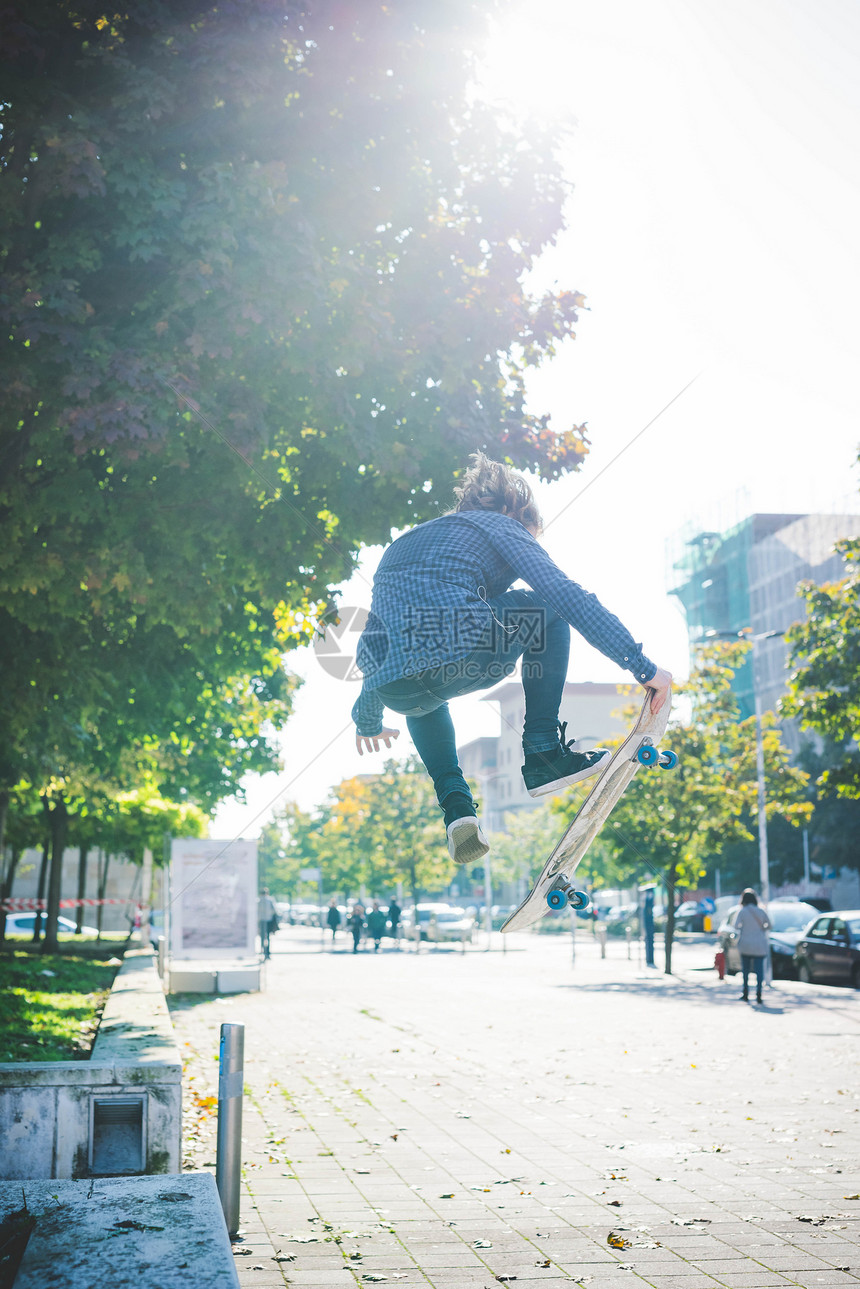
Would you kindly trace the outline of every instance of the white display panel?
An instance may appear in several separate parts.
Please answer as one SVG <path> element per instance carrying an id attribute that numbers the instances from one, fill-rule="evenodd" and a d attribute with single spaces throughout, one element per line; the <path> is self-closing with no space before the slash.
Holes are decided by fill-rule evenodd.
<path id="1" fill-rule="evenodd" d="M 220 841 L 190 838 L 172 840 L 170 882 L 170 952 L 174 959 L 256 956 L 257 911 L 257 843 L 253 840 Z"/>

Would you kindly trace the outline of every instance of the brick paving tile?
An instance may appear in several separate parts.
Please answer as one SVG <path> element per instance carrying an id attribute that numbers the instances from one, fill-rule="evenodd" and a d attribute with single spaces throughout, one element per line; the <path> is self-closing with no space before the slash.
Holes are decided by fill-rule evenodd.
<path id="1" fill-rule="evenodd" d="M 730 1272 L 724 1272 L 714 1277 L 722 1284 L 732 1289 L 765 1289 L 769 1286 L 789 1285 L 796 1284 L 796 1281 L 759 1266 L 748 1271 Z"/>
<path id="2" fill-rule="evenodd" d="M 676 1275 L 653 1275 L 649 1273 L 647 1283 L 655 1289 L 718 1289 L 719 1283 L 709 1275 L 698 1272 L 693 1272 Z"/>
<path id="3" fill-rule="evenodd" d="M 387 1275 L 386 1284 L 439 1289 L 494 1289 L 504 1271 L 533 1286 L 587 1282 L 594 1289 L 648 1285 L 661 1289 L 762 1289 L 780 1284 L 827 1289 L 860 1282 L 860 1275 L 834 1269 L 860 1262 L 860 1203 L 851 1204 L 860 1140 L 860 1089 L 856 1088 L 860 1005 L 852 992 L 777 981 L 762 1012 L 731 1006 L 737 985 L 697 969 L 712 961 L 713 944 L 679 946 L 676 977 L 645 973 L 614 944 L 604 962 L 582 932 L 572 970 L 568 937 L 522 936 L 509 953 L 321 954 L 314 933 L 296 928 L 277 934 L 264 993 L 175 1005 L 174 1024 L 199 1096 L 217 1092 L 218 1028 L 225 1019 L 246 1025 L 243 1228 L 251 1256 L 236 1258 L 241 1286 L 366 1285 L 361 1273 Z M 215 1116 L 196 1115 L 189 1097 L 186 1166 L 213 1166 Z M 268 1259 L 279 1249 L 296 1260 L 274 1265 Z M 632 1248 L 612 1249 L 609 1234 L 629 1240 Z M 356 1251 L 365 1257 L 351 1267 L 343 1253 Z M 796 1219 L 829 1217 L 819 1227 Z"/>

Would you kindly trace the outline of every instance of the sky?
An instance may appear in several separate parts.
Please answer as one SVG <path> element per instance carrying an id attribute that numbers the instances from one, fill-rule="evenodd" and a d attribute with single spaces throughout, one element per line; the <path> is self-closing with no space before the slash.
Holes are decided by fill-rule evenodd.
<path id="1" fill-rule="evenodd" d="M 860 513 L 860 477 L 855 465 L 860 438 L 860 250 L 860 10 L 852 0 L 671 0 L 587 0 L 528 0 L 494 31 L 478 91 L 505 110 L 573 124 L 561 153 L 573 188 L 563 233 L 537 264 L 528 286 L 577 289 L 588 298 L 574 339 L 533 376 L 529 388 L 531 411 L 549 412 L 559 429 L 587 421 L 592 450 L 578 474 L 536 489 L 546 525 L 542 542 L 559 565 L 618 615 L 653 660 L 683 679 L 689 668 L 684 618 L 669 592 L 684 533 L 727 527 L 755 511 Z M 274 810 L 291 799 L 312 810 L 343 777 L 380 768 L 385 756 L 358 758 L 349 714 L 359 686 L 330 676 L 311 649 L 290 656 L 286 665 L 305 679 L 281 742 L 284 771 L 246 782 L 247 801 L 223 803 L 210 828 L 213 838 L 254 837 Z M 499 731 L 494 705 L 469 697 L 452 706 L 460 742 Z M 569 679 L 618 682 L 629 678 L 574 634 Z M 372 574 L 382 550 L 373 548 L 341 596 L 341 606 L 369 606 Z M 396 756 L 413 751 L 403 721 Z"/>

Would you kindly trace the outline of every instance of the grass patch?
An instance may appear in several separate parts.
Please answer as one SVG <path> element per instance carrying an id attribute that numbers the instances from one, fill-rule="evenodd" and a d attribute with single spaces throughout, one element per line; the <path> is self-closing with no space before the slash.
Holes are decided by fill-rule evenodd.
<path id="1" fill-rule="evenodd" d="M 58 1061 L 88 1058 L 101 1014 L 117 970 L 116 960 L 99 959 L 87 954 L 64 953 L 49 955 L 8 948 L 0 955 L 0 1061 Z"/>

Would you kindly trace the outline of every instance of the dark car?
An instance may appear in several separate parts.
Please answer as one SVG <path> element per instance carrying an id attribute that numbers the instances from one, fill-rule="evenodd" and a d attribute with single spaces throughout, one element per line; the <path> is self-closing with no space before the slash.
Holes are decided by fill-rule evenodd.
<path id="1" fill-rule="evenodd" d="M 794 978 L 796 974 L 794 958 L 795 948 L 811 921 L 817 917 L 820 911 L 803 901 L 774 902 L 767 906 L 768 917 L 771 924 L 768 934 L 770 946 L 773 978 Z M 734 975 L 741 969 L 740 953 L 737 948 L 737 932 L 733 929 L 741 906 L 737 905 L 728 912 L 718 931 L 720 948 L 725 953 L 727 974 Z"/>
<path id="2" fill-rule="evenodd" d="M 705 919 L 713 910 L 710 902 L 706 903 L 702 901 L 684 901 L 675 909 L 675 931 L 703 932 L 705 928 Z"/>
<path id="3" fill-rule="evenodd" d="M 795 949 L 795 960 L 798 978 L 807 983 L 817 981 L 848 984 L 860 990 L 860 909 L 821 914 L 806 930 Z"/>

